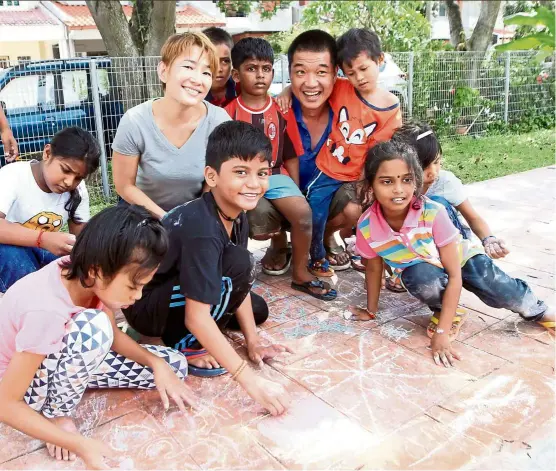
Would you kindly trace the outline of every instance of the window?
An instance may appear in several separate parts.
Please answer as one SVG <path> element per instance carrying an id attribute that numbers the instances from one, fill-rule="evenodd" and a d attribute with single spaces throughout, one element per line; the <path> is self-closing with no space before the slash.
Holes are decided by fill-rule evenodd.
<path id="1" fill-rule="evenodd" d="M 9 56 L 0 56 L 0 69 L 4 69 L 9 67 Z"/>
<path id="2" fill-rule="evenodd" d="M 16 0 L 0 0 L 0 7 L 3 6 L 18 6 L 20 5 L 20 1 Z"/>
<path id="3" fill-rule="evenodd" d="M 42 110 L 51 110 L 55 108 L 54 84 L 54 78 L 52 74 L 47 74 L 43 75 L 31 75 L 18 77 L 10 81 L 0 92 L 0 101 L 5 102 L 7 112 L 25 113 L 38 112 Z"/>
<path id="4" fill-rule="evenodd" d="M 65 108 L 79 106 L 83 101 L 87 101 L 88 97 L 87 70 L 77 70 L 75 71 L 66 71 L 61 73 L 63 98 Z"/>
<path id="5" fill-rule="evenodd" d="M 443 3 L 445 2 L 441 2 L 439 6 L 439 14 L 438 12 L 439 17 L 446 17 L 446 5 Z"/>
<path id="6" fill-rule="evenodd" d="M 20 62 L 30 61 L 31 59 L 31 57 L 29 56 L 18 56 L 17 59 Z"/>

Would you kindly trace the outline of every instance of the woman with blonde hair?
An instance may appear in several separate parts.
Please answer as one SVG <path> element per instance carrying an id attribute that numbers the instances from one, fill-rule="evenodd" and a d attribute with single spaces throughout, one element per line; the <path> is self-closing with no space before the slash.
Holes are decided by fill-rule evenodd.
<path id="1" fill-rule="evenodd" d="M 164 90 L 163 97 L 145 102 L 128 110 L 120 121 L 113 144 L 113 174 L 116 191 L 126 203 L 142 205 L 155 216 L 161 218 L 172 208 L 199 197 L 203 188 L 206 146 L 209 134 L 219 124 L 230 119 L 224 110 L 203 100 L 211 88 L 213 78 L 218 68 L 218 60 L 215 49 L 210 40 L 202 33 L 184 33 L 171 36 L 162 47 L 161 58 L 157 71 Z"/>

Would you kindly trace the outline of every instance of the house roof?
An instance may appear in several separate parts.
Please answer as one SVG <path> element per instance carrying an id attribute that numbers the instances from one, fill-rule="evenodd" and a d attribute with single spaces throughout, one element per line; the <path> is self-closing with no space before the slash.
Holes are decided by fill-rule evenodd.
<path id="1" fill-rule="evenodd" d="M 203 28 L 213 26 L 225 26 L 224 22 L 201 11 L 191 5 L 185 5 L 176 9 L 176 27 L 181 28 Z M 57 1 L 53 2 L 64 14 L 61 19 L 71 30 L 90 29 L 97 29 L 94 20 L 87 6 L 85 5 L 73 5 Z M 123 5 L 123 9 L 125 14 L 128 19 L 130 18 L 133 10 L 132 6 L 127 5 Z"/>
<path id="2" fill-rule="evenodd" d="M 6 11 L 0 10 L 0 25 L 7 26 L 25 26 L 48 25 L 57 25 L 58 23 L 55 18 L 54 18 L 44 11 L 41 7 L 39 7 L 29 10 L 8 10 Z"/>

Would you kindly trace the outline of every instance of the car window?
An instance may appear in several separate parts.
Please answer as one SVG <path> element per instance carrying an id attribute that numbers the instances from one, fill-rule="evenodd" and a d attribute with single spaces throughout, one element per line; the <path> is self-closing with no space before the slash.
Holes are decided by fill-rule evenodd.
<path id="1" fill-rule="evenodd" d="M 70 71 L 65 71 L 61 73 L 62 81 L 63 99 L 65 108 L 79 106 L 82 102 L 87 100 L 88 96 L 87 71 L 85 70 L 74 70 Z"/>
<path id="2" fill-rule="evenodd" d="M 45 110 L 55 109 L 54 78 L 52 74 L 32 74 L 34 75 L 19 76 L 10 81 L 0 92 L 0 100 L 5 103 L 7 113 L 36 113 Z"/>

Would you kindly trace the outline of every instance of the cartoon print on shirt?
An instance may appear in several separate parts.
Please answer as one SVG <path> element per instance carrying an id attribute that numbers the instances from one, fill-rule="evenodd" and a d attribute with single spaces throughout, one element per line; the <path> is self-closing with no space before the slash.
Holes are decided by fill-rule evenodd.
<path id="1" fill-rule="evenodd" d="M 55 213 L 51 212 L 42 211 L 31 218 L 21 225 L 27 228 L 35 230 L 42 230 L 52 232 L 58 231 L 61 229 L 63 221 L 63 217 Z"/>
<path id="2" fill-rule="evenodd" d="M 348 164 L 352 160 L 349 156 L 349 151 L 351 146 L 365 145 L 369 137 L 377 126 L 377 121 L 364 125 L 359 118 L 350 118 L 346 107 L 342 107 L 339 113 L 338 124 L 338 128 L 341 134 L 340 138 L 335 140 L 329 139 L 328 144 L 332 154 L 340 163 L 344 165 Z M 331 146 L 329 141 L 332 141 Z"/>

